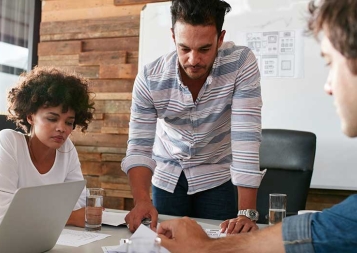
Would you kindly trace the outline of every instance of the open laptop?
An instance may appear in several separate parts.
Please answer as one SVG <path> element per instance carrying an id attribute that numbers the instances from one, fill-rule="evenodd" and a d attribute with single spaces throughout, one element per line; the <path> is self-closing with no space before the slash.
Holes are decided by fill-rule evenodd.
<path id="1" fill-rule="evenodd" d="M 54 247 L 79 197 L 85 186 L 86 180 L 61 183 L 31 187 L 21 188 L 16 191 L 7 211 L 0 225 L 0 252 L 4 252 L 18 253 L 16 252 L 37 253 L 47 251 Z"/>

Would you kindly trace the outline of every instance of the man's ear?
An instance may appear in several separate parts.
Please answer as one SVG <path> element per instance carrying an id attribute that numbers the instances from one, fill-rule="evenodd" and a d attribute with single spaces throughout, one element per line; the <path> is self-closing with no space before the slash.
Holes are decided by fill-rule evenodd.
<path id="1" fill-rule="evenodd" d="M 176 44 L 175 39 L 174 28 L 171 28 L 172 38 L 175 44 Z"/>
<path id="2" fill-rule="evenodd" d="M 218 39 L 218 48 L 221 46 L 224 40 L 224 35 L 225 37 L 226 31 L 224 30 L 222 30 Z"/>

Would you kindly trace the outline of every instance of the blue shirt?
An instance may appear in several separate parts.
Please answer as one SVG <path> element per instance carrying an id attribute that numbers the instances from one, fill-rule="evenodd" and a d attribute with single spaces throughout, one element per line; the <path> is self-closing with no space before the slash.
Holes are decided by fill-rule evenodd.
<path id="1" fill-rule="evenodd" d="M 219 186 L 232 178 L 233 185 L 258 188 L 264 173 L 259 170 L 259 150 L 261 139 L 261 108 L 262 104 L 260 82 L 260 76 L 255 57 L 249 48 L 235 45 L 231 42 L 225 42 L 219 49 L 211 71 L 199 93 L 195 102 L 188 87 L 183 84 L 180 77 L 178 57 L 175 51 L 159 58 L 146 66 L 137 76 L 134 84 L 127 153 L 122 162 L 122 170 L 127 173 L 129 169 L 138 166 L 144 166 L 150 168 L 153 172 L 152 182 L 155 186 L 173 193 L 181 172 L 184 171 L 188 184 L 188 194 L 192 194 Z"/>
<path id="2" fill-rule="evenodd" d="M 321 253 L 325 252 L 332 253 L 357 253 L 357 195 L 352 195 L 342 202 L 329 209 L 325 209 L 323 212 L 292 216 L 283 220 L 283 237 L 286 253 L 304 252 L 305 253 Z"/>

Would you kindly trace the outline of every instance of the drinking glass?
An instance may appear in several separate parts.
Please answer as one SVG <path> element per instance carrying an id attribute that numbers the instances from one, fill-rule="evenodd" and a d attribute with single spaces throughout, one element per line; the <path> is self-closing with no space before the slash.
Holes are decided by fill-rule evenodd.
<path id="1" fill-rule="evenodd" d="M 86 191 L 86 197 L 85 218 L 85 229 L 88 231 L 99 231 L 101 230 L 102 222 L 103 202 L 103 198 L 104 190 L 101 188 L 87 188 Z"/>
<path id="2" fill-rule="evenodd" d="M 273 194 L 269 194 L 269 225 L 273 225 L 282 221 L 286 216 L 286 212 L 287 194 L 274 193 Z"/>

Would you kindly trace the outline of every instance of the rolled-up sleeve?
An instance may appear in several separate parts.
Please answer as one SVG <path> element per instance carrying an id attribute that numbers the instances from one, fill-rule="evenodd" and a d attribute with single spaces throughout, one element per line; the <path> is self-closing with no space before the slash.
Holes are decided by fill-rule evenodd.
<path id="1" fill-rule="evenodd" d="M 255 56 L 248 47 L 241 54 L 242 60 L 245 56 L 245 60 L 237 77 L 235 87 L 235 91 L 233 95 L 232 108 L 232 126 L 231 133 L 232 155 L 231 175 L 233 184 L 239 186 L 254 188 L 258 188 L 265 173 L 260 171 L 259 160 L 259 151 L 261 140 L 261 113 L 262 103 L 260 81 L 260 75 Z"/>
<path id="2" fill-rule="evenodd" d="M 126 174 L 132 167 L 143 166 L 155 171 L 156 163 L 152 158 L 152 150 L 155 138 L 157 115 L 150 93 L 144 71 L 142 71 L 137 76 L 134 84 L 130 121 L 128 145 L 126 155 L 121 164 L 122 169 Z"/>
<path id="3" fill-rule="evenodd" d="M 283 221 L 282 227 L 283 231 L 283 240 L 286 253 L 299 253 L 303 252 L 306 253 L 311 253 L 315 252 L 312 244 L 311 227 L 311 222 L 312 212 L 307 214 L 299 215 L 287 217 Z"/>

